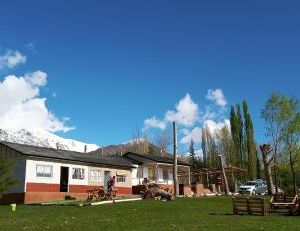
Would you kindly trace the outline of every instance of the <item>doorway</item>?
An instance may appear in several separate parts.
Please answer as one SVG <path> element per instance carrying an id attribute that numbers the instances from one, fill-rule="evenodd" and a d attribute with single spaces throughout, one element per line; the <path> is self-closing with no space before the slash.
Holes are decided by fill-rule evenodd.
<path id="1" fill-rule="evenodd" d="M 69 168 L 67 167 L 61 167 L 60 183 L 60 192 L 68 192 L 69 180 Z"/>
<path id="2" fill-rule="evenodd" d="M 104 171 L 104 188 L 107 189 L 107 185 L 109 180 L 111 176 L 111 171 Z"/>
<path id="3" fill-rule="evenodd" d="M 179 184 L 179 195 L 184 195 L 184 184 Z"/>

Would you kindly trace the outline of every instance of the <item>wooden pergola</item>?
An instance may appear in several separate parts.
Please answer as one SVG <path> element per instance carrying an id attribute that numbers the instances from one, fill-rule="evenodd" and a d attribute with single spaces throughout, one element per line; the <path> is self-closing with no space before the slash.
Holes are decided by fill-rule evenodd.
<path id="1" fill-rule="evenodd" d="M 222 168 L 217 168 L 211 167 L 209 168 L 201 168 L 191 172 L 190 174 L 192 178 L 197 179 L 196 182 L 201 182 L 208 186 L 211 184 L 223 185 Z M 247 170 L 242 168 L 230 165 L 229 165 L 224 168 L 227 179 L 231 179 L 230 180 L 232 188 L 234 184 L 237 177 L 245 179 Z M 215 179 L 210 179 L 213 178 Z"/>

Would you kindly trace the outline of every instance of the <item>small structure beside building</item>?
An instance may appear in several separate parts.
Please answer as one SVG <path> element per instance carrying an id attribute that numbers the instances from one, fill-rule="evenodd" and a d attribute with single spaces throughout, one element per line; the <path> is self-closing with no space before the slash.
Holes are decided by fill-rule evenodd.
<path id="1" fill-rule="evenodd" d="M 103 157 L 86 153 L 82 153 L 57 149 L 48 148 L 5 142 L 0 142 L 0 159 L 13 161 L 15 164 L 12 172 L 14 178 L 18 180 L 18 185 L 14 187 L 0 199 L 0 203 L 30 203 L 43 202 L 55 200 L 63 200 L 67 197 L 74 197 L 77 199 L 87 199 L 87 190 L 100 186 L 106 187 L 109 176 L 116 176 L 116 181 L 115 185 L 118 195 L 132 195 L 131 172 L 133 167 L 131 163 L 128 159 L 118 156 Z"/>
<path id="2" fill-rule="evenodd" d="M 133 166 L 135 167 L 132 172 L 132 188 L 133 194 L 139 194 L 141 190 L 140 190 L 145 183 L 153 183 L 158 184 L 162 188 L 170 190 L 173 190 L 174 187 L 173 182 L 173 167 L 174 159 L 170 156 L 166 154 L 162 155 L 155 155 L 135 153 L 131 152 L 126 152 L 123 156 L 132 161 Z M 184 161 L 178 159 L 178 171 L 179 193 L 180 195 L 184 195 L 191 196 L 190 170 L 190 164 Z"/>

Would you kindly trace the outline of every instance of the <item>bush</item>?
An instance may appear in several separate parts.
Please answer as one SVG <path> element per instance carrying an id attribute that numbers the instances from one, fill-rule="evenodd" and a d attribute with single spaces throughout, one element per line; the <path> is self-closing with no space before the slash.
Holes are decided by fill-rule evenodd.
<path id="1" fill-rule="evenodd" d="M 11 171 L 13 166 L 13 162 L 8 161 L 0 160 L 0 199 L 5 192 L 6 192 L 12 187 L 16 184 L 17 184 L 17 181 L 13 179 L 11 175 Z"/>

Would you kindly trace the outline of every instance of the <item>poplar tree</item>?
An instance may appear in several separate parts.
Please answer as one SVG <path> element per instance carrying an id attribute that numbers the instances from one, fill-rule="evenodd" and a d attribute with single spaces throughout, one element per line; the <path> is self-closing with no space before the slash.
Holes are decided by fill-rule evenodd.
<path id="1" fill-rule="evenodd" d="M 242 166 L 240 165 L 241 163 L 240 153 L 239 144 L 239 132 L 238 119 L 235 110 L 234 106 L 231 106 L 230 117 L 231 133 L 233 141 L 234 149 L 235 153 L 234 164 L 237 166 Z"/>
<path id="2" fill-rule="evenodd" d="M 190 163 L 192 167 L 192 171 L 195 171 L 197 167 L 197 162 L 195 152 L 194 143 L 193 139 L 191 139 L 190 148 L 189 146 L 189 151 Z"/>
<path id="3" fill-rule="evenodd" d="M 226 164 L 236 165 L 235 164 L 235 153 L 233 147 L 233 142 L 231 137 L 230 132 L 227 126 L 225 126 L 219 131 L 218 135 L 219 143 L 219 147 L 220 153 L 224 156 L 224 160 Z"/>
<path id="4" fill-rule="evenodd" d="M 203 162 L 205 167 L 208 167 L 207 158 L 207 145 L 206 130 L 205 128 L 202 128 L 201 139 L 201 147 L 203 155 Z"/>
<path id="5" fill-rule="evenodd" d="M 241 162 L 241 166 L 244 167 L 245 158 L 244 155 L 244 137 L 243 120 L 241 110 L 240 104 L 238 104 L 237 107 L 237 116 L 238 134 L 238 146 L 239 154 Z"/>
<path id="6" fill-rule="evenodd" d="M 217 146 L 216 141 L 212 134 L 210 132 L 208 128 L 207 127 L 206 132 L 207 137 L 208 151 L 209 157 L 210 167 L 217 167 Z"/>
<path id="7" fill-rule="evenodd" d="M 245 136 L 246 142 L 248 162 L 247 164 L 249 177 L 252 179 L 254 179 L 257 175 L 257 164 L 256 147 L 254 138 L 253 125 L 252 120 L 250 114 L 248 110 L 248 105 L 246 101 L 243 101 L 244 125 L 245 123 L 245 132 L 246 138 Z"/>

